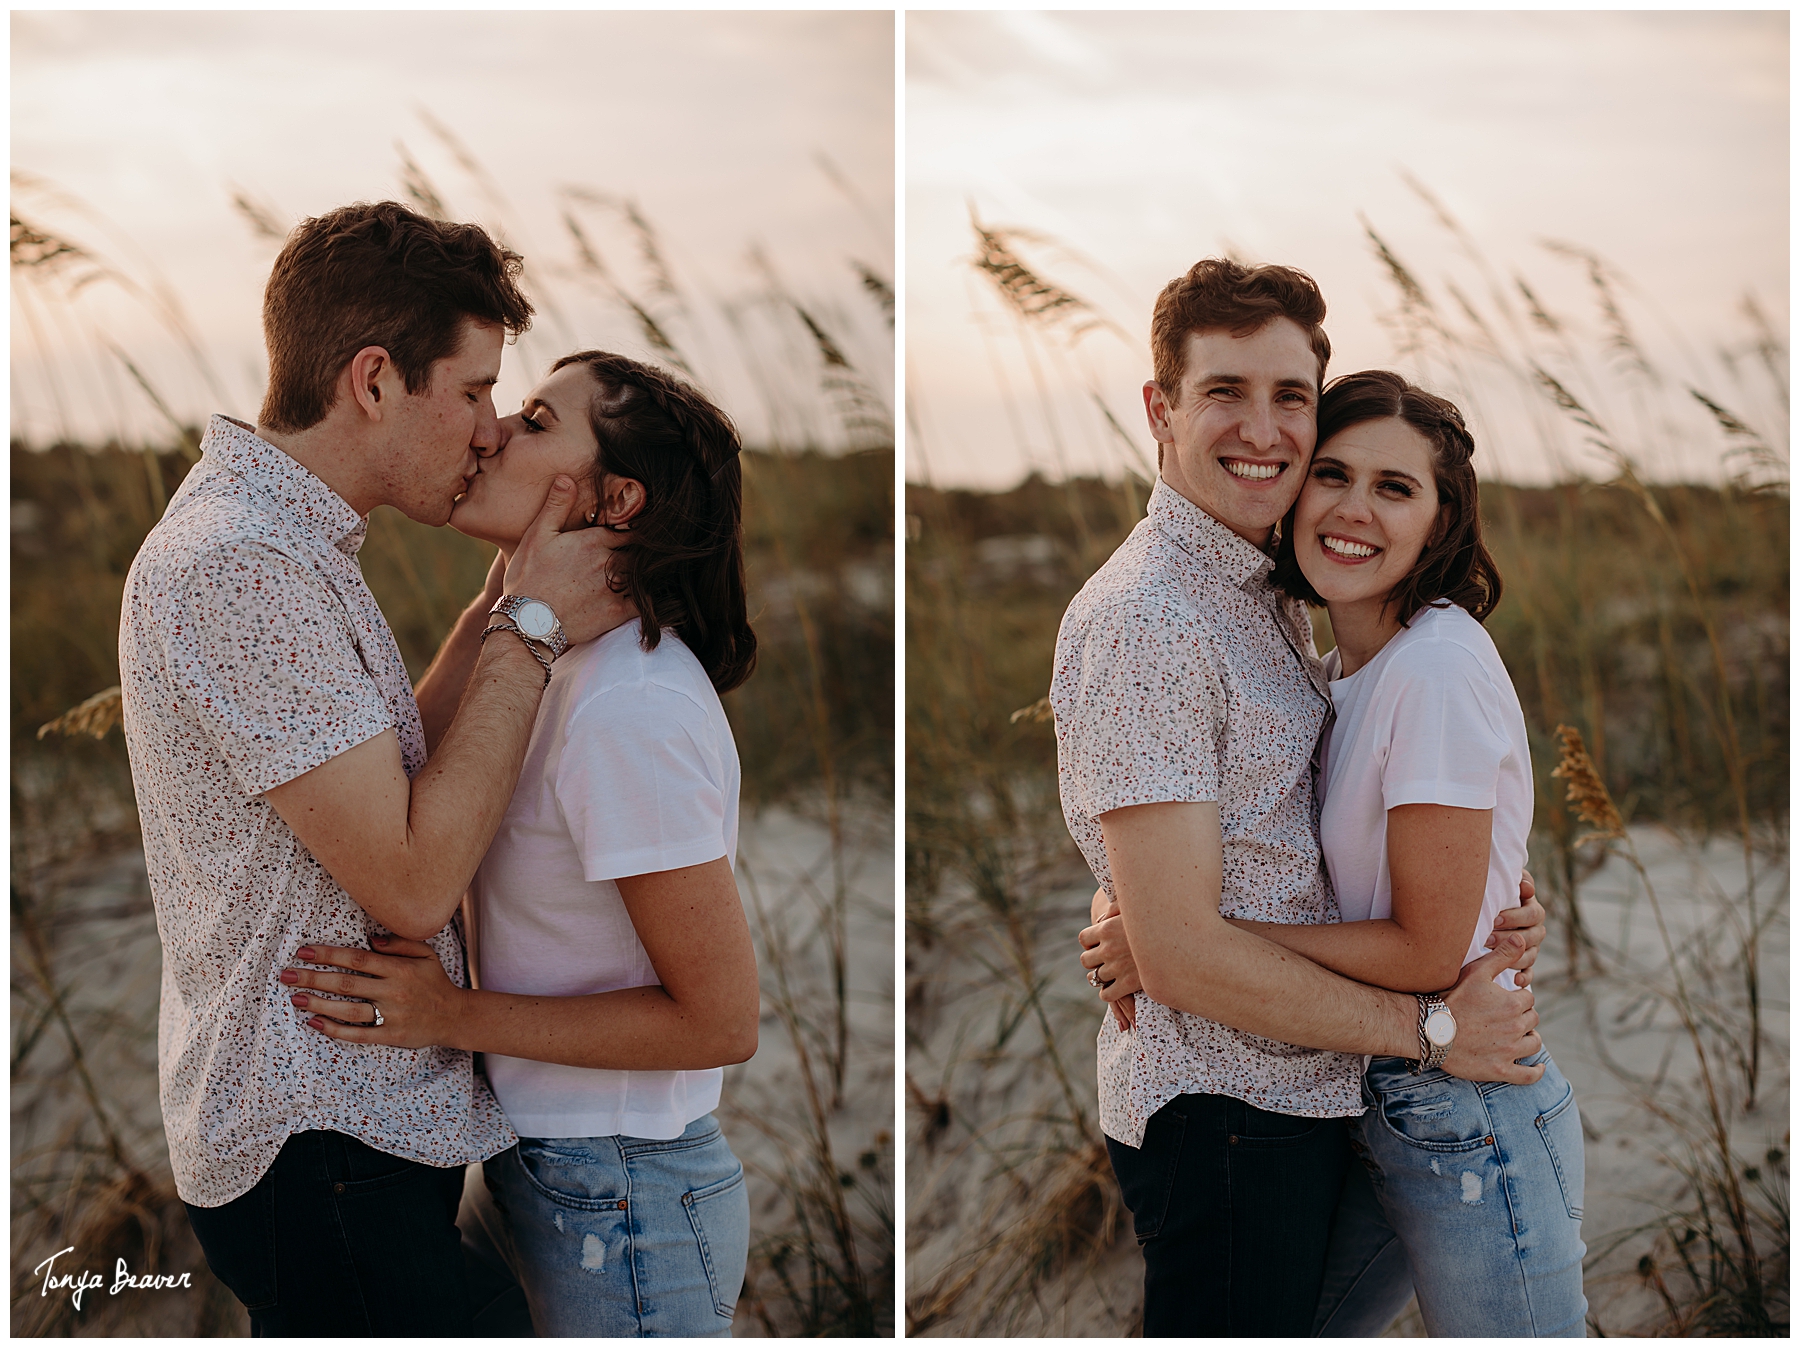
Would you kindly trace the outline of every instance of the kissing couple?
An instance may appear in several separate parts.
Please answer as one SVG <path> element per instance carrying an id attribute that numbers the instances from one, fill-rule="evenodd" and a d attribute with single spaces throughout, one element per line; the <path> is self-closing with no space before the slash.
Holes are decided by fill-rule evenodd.
<path id="1" fill-rule="evenodd" d="M 751 676 L 757 643 L 746 617 L 738 437 L 729 418 L 688 382 L 624 356 L 587 349 L 559 359 L 514 415 L 497 418 L 492 398 L 506 337 L 530 325 L 520 259 L 477 226 L 436 221 L 391 202 L 346 206 L 298 225 L 273 265 L 262 308 L 270 382 L 256 425 L 214 415 L 193 468 L 129 569 L 119 630 L 123 717 L 164 961 L 158 1038 L 160 1097 L 176 1184 L 211 1268 L 246 1307 L 255 1335 L 729 1335 L 750 1239 L 744 1176 L 714 1117 L 724 1068 L 756 1051 L 759 1000 L 755 957 L 734 879 L 740 763 L 719 697 Z M 378 505 L 495 546 L 486 582 L 415 687 L 356 559 Z"/>

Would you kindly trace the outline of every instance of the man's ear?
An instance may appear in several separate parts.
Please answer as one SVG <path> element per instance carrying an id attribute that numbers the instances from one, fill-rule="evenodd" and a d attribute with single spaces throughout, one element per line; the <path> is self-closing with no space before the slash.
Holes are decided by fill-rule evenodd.
<path id="1" fill-rule="evenodd" d="M 1169 404 L 1163 391 L 1155 380 L 1145 382 L 1142 391 L 1148 424 L 1153 436 L 1160 445 L 1174 442 L 1174 434 L 1169 422 Z"/>
<path id="2" fill-rule="evenodd" d="M 354 354 L 340 377 L 340 397 L 346 392 L 368 419 L 379 422 L 388 406 L 403 384 L 388 352 L 382 346 L 367 346 Z"/>
<path id="3" fill-rule="evenodd" d="M 647 493 L 641 481 L 607 473 L 602 478 L 598 522 L 609 527 L 617 528 L 627 523 L 641 512 L 647 503 Z"/>

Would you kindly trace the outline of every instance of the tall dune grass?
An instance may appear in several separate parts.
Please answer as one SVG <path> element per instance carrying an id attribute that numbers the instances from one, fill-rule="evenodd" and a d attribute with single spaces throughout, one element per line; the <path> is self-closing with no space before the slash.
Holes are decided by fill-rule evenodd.
<path id="1" fill-rule="evenodd" d="M 1528 276 L 1502 276 L 1445 209 L 1414 183 L 1450 245 L 1427 283 L 1366 220 L 1373 265 L 1391 286 L 1397 355 L 1466 409 L 1492 463 L 1492 428 L 1538 436 L 1567 471 L 1550 487 L 1483 482 L 1485 530 L 1508 586 L 1488 627 L 1513 675 L 1526 713 L 1538 786 L 1535 862 L 1560 959 L 1572 980 L 1616 975 L 1668 990 L 1668 1005 L 1687 1010 L 1668 1031 L 1707 1054 L 1717 1111 L 1695 1120 L 1666 1109 L 1672 1162 L 1687 1181 L 1666 1223 L 1631 1232 L 1589 1234 L 1598 1254 L 1664 1242 L 1643 1256 L 1660 1292 L 1660 1315 L 1611 1331 L 1772 1333 L 1786 1324 L 1785 1141 L 1756 1143 L 1785 1085 L 1785 995 L 1773 989 L 1776 1031 L 1767 1023 L 1758 952 L 1787 902 L 1765 877 L 1786 854 L 1788 758 L 1786 347 L 1751 301 L 1742 315 L 1751 331 L 1706 369 L 1726 371 L 1724 387 L 1659 370 L 1637 340 L 1631 285 L 1592 251 L 1559 244 L 1546 256 L 1583 271 L 1592 307 L 1586 317 L 1549 313 Z M 1131 1310 L 1084 1322 L 1081 1306 L 1102 1293 L 1118 1226 L 1117 1199 L 1092 1116 L 1092 1078 L 1065 1089 L 1068 1061 L 1089 1063 L 1098 1010 L 1064 979 L 1091 880 L 1063 830 L 1055 785 L 1055 744 L 1042 712 L 1057 624 L 1071 596 L 1141 517 L 1154 459 L 1123 427 L 1135 423 L 1077 373 L 1012 401 L 1017 426 L 1043 424 L 1036 461 L 1057 463 L 1057 437 L 1098 436 L 1115 451 L 1109 479 L 1036 476 L 1006 493 L 908 486 L 906 743 L 908 1210 L 933 1215 L 909 1235 L 908 1322 L 920 1333 L 1129 1332 Z M 1582 887 L 1603 861 L 1551 774 L 1559 724 L 1584 728 L 1594 773 L 1626 824 L 1658 824 L 1698 844 L 1718 834 L 1736 840 L 1742 886 L 1721 900 L 1703 979 L 1672 946 L 1660 971 L 1633 966 L 1584 922 Z M 1082 340 L 1115 340 L 1120 327 L 1031 262 L 1054 242 L 974 219 L 972 264 L 1019 347 L 1016 365 L 1078 373 Z M 1709 483 L 1655 481 L 1648 470 L 1680 436 L 1710 437 L 1727 471 Z M 1656 1103 L 1650 1079 L 1619 1079 L 1646 1110 Z M 1313 618 L 1322 650 L 1332 643 L 1323 611 Z M 1088 1186 L 1072 1199 L 1060 1176 Z"/>

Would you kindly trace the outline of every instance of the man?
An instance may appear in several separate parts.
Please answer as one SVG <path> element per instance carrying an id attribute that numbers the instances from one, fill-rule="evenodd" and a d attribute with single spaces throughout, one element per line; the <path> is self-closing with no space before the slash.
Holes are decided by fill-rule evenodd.
<path id="1" fill-rule="evenodd" d="M 498 440 L 493 398 L 505 334 L 524 330 L 533 311 L 517 283 L 522 261 L 474 226 L 431 221 L 394 203 L 350 205 L 299 225 L 274 265 L 263 302 L 270 385 L 256 428 L 215 415 L 196 464 L 135 560 L 126 583 L 120 637 L 124 721 L 164 959 L 159 1035 L 160 1095 L 175 1177 L 210 1266 L 247 1307 L 257 1334 L 466 1334 L 469 1318 L 455 1218 L 466 1163 L 500 1152 L 516 1139 L 466 1052 L 388 1048 L 348 1052 L 302 1023 L 280 971 L 308 941 L 361 947 L 391 934 L 430 941 L 452 978 L 462 982 L 465 961 L 451 917 L 509 802 L 554 653 L 617 625 L 626 616 L 604 583 L 605 541 L 597 532 L 558 533 L 576 502 L 575 484 L 560 478 L 506 572 L 506 594 L 548 606 L 551 623 L 500 616 L 451 724 L 433 727 L 430 757 L 406 668 L 355 561 L 372 508 L 385 504 L 436 527 Z"/>
<path id="2" fill-rule="evenodd" d="M 1155 378 L 1144 386 L 1146 413 L 1160 448 L 1160 477 L 1144 520 L 1072 602 L 1059 633 L 1051 699 L 1058 723 L 1060 788 L 1069 828 L 1124 925 L 1143 990 L 1129 1035 L 1108 1017 L 1099 1042 L 1100 1119 L 1146 1261 L 1145 1335 L 1309 1334 L 1345 1162 L 1344 1117 L 1360 1113 L 1361 1053 L 1421 1057 L 1419 1000 L 1348 981 L 1224 921 L 1228 917 L 1311 924 L 1337 920 L 1317 841 L 1311 763 L 1331 702 L 1303 608 L 1268 585 L 1270 532 L 1296 499 L 1315 442 L 1317 401 L 1329 352 L 1322 298 L 1310 278 L 1289 268 L 1204 260 L 1162 291 L 1152 325 Z M 1537 1049 L 1530 995 L 1491 982 L 1528 944 L 1511 932 L 1446 995 L 1457 1026 L 1446 1069 L 1470 1079 L 1528 1081 L 1542 1071 L 1513 1062 Z"/>

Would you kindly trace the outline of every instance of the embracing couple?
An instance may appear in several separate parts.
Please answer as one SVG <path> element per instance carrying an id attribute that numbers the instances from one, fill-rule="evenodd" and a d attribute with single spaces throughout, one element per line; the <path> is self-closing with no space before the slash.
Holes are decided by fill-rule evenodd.
<path id="1" fill-rule="evenodd" d="M 256 1335 L 727 1335 L 745 1269 L 750 1221 L 742 1171 L 714 1120 L 724 1067 L 755 1052 L 759 1004 L 755 957 L 734 881 L 739 763 L 718 695 L 748 678 L 756 655 L 744 594 L 739 443 L 729 418 L 667 372 L 598 350 L 564 356 L 512 417 L 497 419 L 492 399 L 505 339 L 530 324 L 519 259 L 480 230 L 385 204 L 347 206 L 299 225 L 276 260 L 263 301 L 270 384 L 256 427 L 215 415 L 196 464 L 132 564 L 119 634 L 124 720 L 164 961 L 159 1028 L 160 1094 L 175 1180 L 210 1266 L 247 1308 Z M 415 690 L 356 559 L 376 505 L 496 546 L 485 590 L 463 614 Z"/>
<path id="2" fill-rule="evenodd" d="M 1146 411 L 1162 457 L 1147 516 L 1069 606 L 1059 635 L 1052 689 L 1064 816 L 1100 886 L 1081 961 L 1110 1007 L 1098 1044 L 1101 1124 L 1146 1263 L 1145 1335 L 1381 1335 L 1414 1294 L 1432 1336 L 1583 1336 L 1582 1131 L 1572 1092 L 1538 1037 L 1527 971 L 1543 938 L 1542 911 L 1523 876 L 1534 792 L 1525 722 L 1506 669 L 1481 623 L 1500 600 L 1501 578 L 1482 542 L 1471 436 L 1455 406 L 1385 370 L 1325 381 L 1324 299 L 1303 272 L 1207 259 L 1164 288 L 1155 309 Z M 1336 648 L 1319 660 L 1304 604 L 1327 608 Z"/>

